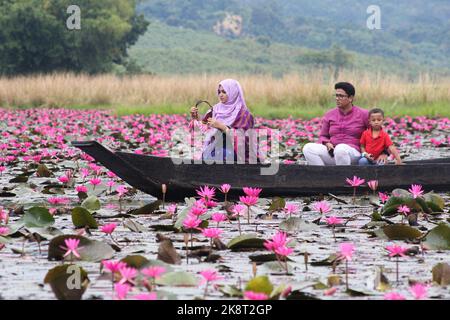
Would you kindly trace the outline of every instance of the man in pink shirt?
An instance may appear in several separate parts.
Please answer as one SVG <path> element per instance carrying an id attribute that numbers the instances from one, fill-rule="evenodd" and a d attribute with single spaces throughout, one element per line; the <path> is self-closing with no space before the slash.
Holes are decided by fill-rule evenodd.
<path id="1" fill-rule="evenodd" d="M 309 165 L 325 166 L 326 165 L 346 165 L 357 164 L 361 156 L 359 143 L 362 133 L 368 128 L 369 120 L 368 111 L 352 104 L 356 95 L 354 85 L 344 82 L 335 84 L 337 108 L 331 110 L 324 115 L 322 122 L 319 143 L 309 143 L 304 146 L 303 153 Z"/>

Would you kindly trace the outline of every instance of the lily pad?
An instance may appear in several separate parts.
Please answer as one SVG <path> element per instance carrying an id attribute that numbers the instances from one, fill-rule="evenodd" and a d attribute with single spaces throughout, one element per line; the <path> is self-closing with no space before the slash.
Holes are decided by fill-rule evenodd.
<path id="1" fill-rule="evenodd" d="M 97 229 L 98 227 L 97 221 L 95 219 L 90 212 L 86 209 L 82 207 L 75 207 L 72 211 L 72 221 L 75 227 L 80 228 L 88 227 L 92 229 Z"/>
<path id="2" fill-rule="evenodd" d="M 450 225 L 443 223 L 433 229 L 427 234 L 425 239 L 424 244 L 427 248 L 434 250 L 450 250 Z"/>
<path id="3" fill-rule="evenodd" d="M 45 164 L 39 164 L 36 172 L 37 176 L 42 177 L 52 177 L 53 175 L 53 173 L 49 170 Z"/>
<path id="4" fill-rule="evenodd" d="M 285 199 L 279 197 L 275 197 L 272 201 L 270 205 L 268 210 L 271 212 L 273 212 L 280 211 L 284 209 L 286 205 Z"/>
<path id="5" fill-rule="evenodd" d="M 27 210 L 26 210 L 25 214 L 23 218 L 23 222 L 26 227 L 35 227 L 40 228 L 50 226 L 54 224 L 55 220 L 53 216 L 49 213 L 49 210 L 43 207 L 33 207 Z"/>
<path id="6" fill-rule="evenodd" d="M 268 295 L 272 293 L 274 287 L 267 276 L 257 276 L 249 281 L 245 287 L 245 291 L 250 291 L 258 293 L 264 293 Z"/>
<path id="7" fill-rule="evenodd" d="M 133 232 L 141 233 L 149 230 L 146 227 L 139 223 L 130 219 L 126 219 L 123 223 L 125 227 L 126 227 L 132 231 Z"/>
<path id="8" fill-rule="evenodd" d="M 232 285 L 218 285 L 218 290 L 222 293 L 227 297 L 238 298 L 242 298 L 243 296 L 243 295 L 242 291 L 237 288 L 236 286 Z"/>
<path id="9" fill-rule="evenodd" d="M 257 235 L 248 234 L 244 234 L 244 235 L 239 236 L 232 239 L 227 245 L 228 248 L 232 250 L 249 249 L 264 249 L 264 243 L 266 241 L 262 239 L 257 237 Z"/>
<path id="10" fill-rule="evenodd" d="M 90 281 L 85 270 L 79 266 L 72 264 L 66 264 L 64 265 L 58 266 L 50 270 L 46 275 L 44 281 L 45 284 L 49 284 L 57 299 L 60 300 L 81 300 L 82 296 L 86 290 L 88 286 Z"/>
<path id="11" fill-rule="evenodd" d="M 280 230 L 291 233 L 294 232 L 306 232 L 313 231 L 319 228 L 316 224 L 311 223 L 297 217 L 291 217 L 280 223 L 280 227 L 279 225 Z"/>
<path id="12" fill-rule="evenodd" d="M 316 296 L 316 295 L 298 290 L 293 290 L 286 298 L 286 300 L 322 300 Z"/>
<path id="13" fill-rule="evenodd" d="M 150 261 L 146 258 L 140 255 L 130 255 L 120 260 L 125 263 L 130 267 L 132 267 L 139 270 L 148 266 L 149 266 Z"/>
<path id="14" fill-rule="evenodd" d="M 165 286 L 182 287 L 196 287 L 198 284 L 198 279 L 192 274 L 185 272 L 168 272 L 156 280 L 156 284 Z"/>
<path id="15" fill-rule="evenodd" d="M 161 200 L 157 200 L 157 201 L 151 203 L 144 206 L 140 208 L 129 211 L 128 213 L 134 215 L 144 215 L 153 214 L 156 210 L 160 210 L 159 209 L 162 204 L 162 202 Z"/>
<path id="16" fill-rule="evenodd" d="M 78 251 L 80 255 L 80 260 L 91 262 L 99 262 L 106 259 L 110 259 L 114 256 L 114 251 L 112 247 L 106 243 L 99 241 L 93 240 L 77 235 L 62 235 L 54 238 L 50 241 L 48 251 L 48 260 L 63 260 L 66 251 L 60 247 L 65 247 L 65 240 L 71 238 L 80 240 L 79 247 Z"/>
<path id="17" fill-rule="evenodd" d="M 84 208 L 92 212 L 99 210 L 101 207 L 101 205 L 99 199 L 95 196 L 90 196 L 84 200 L 81 205 Z"/>
<path id="18" fill-rule="evenodd" d="M 424 195 L 424 199 L 428 207 L 434 212 L 443 212 L 445 207 L 445 201 L 442 197 L 437 194 L 433 193 L 428 193 Z"/>
<path id="19" fill-rule="evenodd" d="M 433 277 L 433 281 L 435 282 L 441 286 L 446 286 L 450 284 L 450 265 L 447 263 L 439 263 L 433 267 L 432 271 Z"/>
<path id="20" fill-rule="evenodd" d="M 269 273 L 274 274 L 286 274 L 286 269 L 284 268 L 285 264 L 283 261 L 281 265 L 278 261 L 271 261 L 269 262 L 263 263 L 261 267 Z M 288 262 L 287 267 L 288 270 L 287 273 L 291 274 L 293 273 L 293 269 L 291 265 Z"/>
<path id="21" fill-rule="evenodd" d="M 412 227 L 406 225 L 398 224 L 389 225 L 374 231 L 374 232 L 377 237 L 392 240 L 409 240 L 416 239 L 420 238 L 423 234 L 418 230 Z"/>

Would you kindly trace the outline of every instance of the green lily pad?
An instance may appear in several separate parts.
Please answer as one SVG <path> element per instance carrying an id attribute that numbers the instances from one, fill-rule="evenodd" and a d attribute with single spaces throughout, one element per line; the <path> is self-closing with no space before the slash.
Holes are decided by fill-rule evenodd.
<path id="1" fill-rule="evenodd" d="M 49 213 L 49 210 L 43 207 L 33 207 L 27 210 L 26 210 L 25 214 L 23 218 L 23 222 L 26 227 L 35 227 L 40 228 L 50 226 L 54 224 L 55 220 L 53 216 Z"/>
<path id="2" fill-rule="evenodd" d="M 234 238 L 228 243 L 227 247 L 232 250 L 249 249 L 265 249 L 264 244 L 265 240 L 262 239 L 257 237 L 257 235 L 247 234 L 245 234 Z"/>
<path id="3" fill-rule="evenodd" d="M 447 263 L 439 263 L 433 267 L 432 271 L 433 277 L 433 281 L 435 282 L 441 286 L 446 286 L 450 284 L 450 265 Z"/>
<path id="4" fill-rule="evenodd" d="M 271 212 L 273 212 L 280 211 L 284 209 L 286 205 L 285 199 L 279 197 L 275 197 L 272 201 L 270 205 L 268 210 Z"/>
<path id="5" fill-rule="evenodd" d="M 52 227 L 48 227 L 44 228 L 27 228 L 28 231 L 33 234 L 37 234 L 42 238 L 47 239 L 45 240 L 50 240 L 55 237 L 61 235 L 63 235 L 63 232 L 60 230 L 56 228 Z"/>
<path id="6" fill-rule="evenodd" d="M 420 238 L 423 234 L 418 230 L 412 227 L 406 225 L 398 224 L 389 225 L 374 231 L 374 232 L 377 237 L 392 240 L 409 240 L 416 239 Z"/>
<path id="7" fill-rule="evenodd" d="M 293 290 L 286 298 L 286 300 L 322 300 L 315 295 L 310 293 L 303 292 L 299 290 Z"/>
<path id="8" fill-rule="evenodd" d="M 261 267 L 267 272 L 273 274 L 286 274 L 286 272 L 285 267 L 284 269 L 285 264 L 283 261 L 281 265 L 278 261 L 272 261 L 262 264 Z M 287 273 L 292 274 L 293 272 L 293 268 L 288 262 L 287 267 L 288 270 Z"/>
<path id="9" fill-rule="evenodd" d="M 331 254 L 330 256 L 325 259 L 319 261 L 315 261 L 310 263 L 311 266 L 331 266 L 334 264 L 338 265 L 339 264 L 341 260 L 337 258 L 339 258 L 340 257 L 336 254 Z"/>
<path id="10" fill-rule="evenodd" d="M 162 204 L 162 202 L 161 200 L 157 200 L 157 201 L 151 203 L 144 206 L 140 208 L 129 211 L 128 213 L 134 215 L 144 215 L 153 214 L 156 210 L 160 210 L 159 209 Z"/>
<path id="11" fill-rule="evenodd" d="M 160 277 L 160 278 L 156 279 L 156 284 L 165 286 L 182 287 L 196 287 L 198 284 L 198 279 L 192 274 L 185 272 L 169 272 Z"/>
<path id="12" fill-rule="evenodd" d="M 99 199 L 95 196 L 89 196 L 82 202 L 81 206 L 86 209 L 92 212 L 99 210 L 101 207 L 101 205 Z"/>
<path id="13" fill-rule="evenodd" d="M 222 293 L 227 297 L 238 298 L 242 298 L 243 296 L 243 295 L 242 291 L 237 288 L 236 286 L 232 285 L 218 285 L 218 290 Z"/>
<path id="14" fill-rule="evenodd" d="M 432 229 L 425 237 L 424 245 L 430 249 L 435 250 L 450 250 L 450 228 L 449 224 L 443 223 Z"/>
<path id="15" fill-rule="evenodd" d="M 295 232 L 307 232 L 316 230 L 320 227 L 318 225 L 311 223 L 297 217 L 291 217 L 280 223 L 279 229 L 286 232 L 290 233 Z"/>
<path id="16" fill-rule="evenodd" d="M 49 170 L 45 164 L 39 164 L 37 168 L 36 174 L 40 177 L 52 177 L 53 175 L 53 173 Z"/>
<path id="17" fill-rule="evenodd" d="M 167 273 L 168 272 L 172 272 L 173 271 L 173 267 L 166 263 L 162 261 L 158 260 L 149 260 L 146 258 L 140 255 L 129 255 L 124 258 L 119 261 L 121 261 L 125 263 L 130 267 L 132 267 L 136 269 L 141 270 L 141 269 L 153 266 L 160 266 L 165 268 Z"/>
<path id="18" fill-rule="evenodd" d="M 445 207 L 445 201 L 442 197 L 437 194 L 433 193 L 428 193 L 424 195 L 424 199 L 428 207 L 434 212 L 443 212 Z"/>
<path id="19" fill-rule="evenodd" d="M 245 291 L 250 291 L 258 293 L 264 293 L 268 295 L 268 296 L 272 293 L 273 289 L 273 285 L 267 276 L 257 276 L 249 281 L 245 287 Z"/>
<path id="20" fill-rule="evenodd" d="M 60 300 L 81 300 L 82 296 L 86 290 L 90 282 L 86 271 L 82 268 L 76 265 L 72 264 L 66 264 L 64 265 L 58 266 L 50 270 L 46 275 L 44 281 L 45 284 L 49 284 L 57 299 Z"/>
<path id="21" fill-rule="evenodd" d="M 48 260 L 50 261 L 55 260 L 59 261 L 64 259 L 64 255 L 67 250 L 60 248 L 65 246 L 65 240 L 71 238 L 80 240 L 79 247 L 78 251 L 80 255 L 80 260 L 91 262 L 99 262 L 103 260 L 111 259 L 115 252 L 113 248 L 106 243 L 99 241 L 93 240 L 77 235 L 62 235 L 54 238 L 50 241 L 48 251 Z"/>
<path id="22" fill-rule="evenodd" d="M 130 219 L 126 219 L 123 223 L 125 227 L 126 227 L 132 231 L 132 232 L 141 233 L 149 230 L 146 227 L 139 223 Z"/>
<path id="23" fill-rule="evenodd" d="M 97 229 L 98 227 L 97 221 L 95 219 L 90 212 L 86 209 L 82 207 L 75 207 L 72 211 L 72 221 L 73 223 L 76 228 L 81 228 L 88 227 L 92 229 Z"/>

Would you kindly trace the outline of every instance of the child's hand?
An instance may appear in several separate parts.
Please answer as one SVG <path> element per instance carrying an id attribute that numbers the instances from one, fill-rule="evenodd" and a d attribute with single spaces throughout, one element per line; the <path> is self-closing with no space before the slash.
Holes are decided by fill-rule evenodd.
<path id="1" fill-rule="evenodd" d="M 366 156 L 366 158 L 374 162 L 375 160 L 372 154 L 367 153 Z"/>
<path id="2" fill-rule="evenodd" d="M 401 160 L 400 158 L 400 160 L 396 160 L 395 163 L 397 165 L 405 165 Z"/>

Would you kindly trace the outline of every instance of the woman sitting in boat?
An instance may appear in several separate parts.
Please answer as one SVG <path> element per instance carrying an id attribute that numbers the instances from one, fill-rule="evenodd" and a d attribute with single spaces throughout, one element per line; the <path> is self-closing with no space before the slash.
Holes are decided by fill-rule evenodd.
<path id="1" fill-rule="evenodd" d="M 309 165 L 323 166 L 328 165 L 346 165 L 357 164 L 361 156 L 360 139 L 363 133 L 369 126 L 369 118 L 368 111 L 352 104 L 355 98 L 355 89 L 352 84 L 345 82 L 340 82 L 335 85 L 335 95 L 337 107 L 326 113 L 322 120 L 322 127 L 321 129 L 319 143 L 309 143 L 304 146 L 303 153 Z M 380 161 L 386 161 L 387 155 L 382 153 Z"/>
<path id="2" fill-rule="evenodd" d="M 238 81 L 231 79 L 220 81 L 217 91 L 219 103 L 213 106 L 212 110 L 203 118 L 203 122 L 210 128 L 206 133 L 205 141 L 203 148 L 202 156 L 204 160 L 212 160 L 221 161 L 228 160 L 249 162 L 250 154 L 256 154 L 256 146 L 253 142 L 251 149 L 249 141 L 254 141 L 254 138 L 245 137 L 243 146 L 240 145 L 236 134 L 242 133 L 254 127 L 254 119 L 246 104 L 244 97 L 242 88 Z M 193 119 L 199 120 L 198 107 L 191 107 L 191 115 Z M 245 147 L 244 152 L 238 152 L 238 148 Z M 231 139 L 234 139 L 233 143 Z"/>

